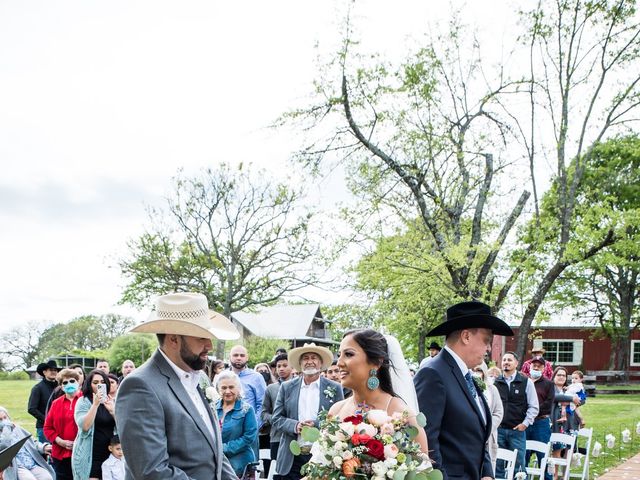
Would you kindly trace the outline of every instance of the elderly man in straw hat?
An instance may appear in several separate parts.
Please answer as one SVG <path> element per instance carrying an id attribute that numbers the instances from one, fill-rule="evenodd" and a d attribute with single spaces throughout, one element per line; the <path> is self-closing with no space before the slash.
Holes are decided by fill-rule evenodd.
<path id="1" fill-rule="evenodd" d="M 311 343 L 291 350 L 288 355 L 288 364 L 299 371 L 302 375 L 281 385 L 276 401 L 272 417 L 272 428 L 279 432 L 282 436 L 279 443 L 276 466 L 276 474 L 281 479 L 297 480 L 302 477 L 300 468 L 310 460 L 310 445 L 302 444 L 302 454 L 294 457 L 289 448 L 290 442 L 297 438 L 304 426 L 318 426 L 317 417 L 320 410 L 328 410 L 336 402 L 343 399 L 343 392 L 340 384 L 321 376 L 321 371 L 331 365 L 333 355 L 329 349 Z"/>
<path id="2" fill-rule="evenodd" d="M 551 361 L 545 360 L 542 376 L 550 380 L 553 378 L 553 365 Z M 523 375 L 530 376 L 532 359 L 528 359 L 522 364 L 521 368 L 521 372 Z M 535 347 L 531 349 L 532 357 L 544 357 L 545 349 L 541 347 Z"/>
<path id="3" fill-rule="evenodd" d="M 133 332 L 156 333 L 160 347 L 149 360 L 126 377 L 119 388 L 116 406 L 116 423 L 126 458 L 126 479 L 159 479 L 166 478 L 216 480 L 237 479 L 234 471 L 224 454 L 218 420 L 199 386 L 200 372 L 212 347 L 212 337 L 226 340 L 238 338 L 238 332 L 226 317 L 209 310 L 206 297 L 195 293 L 174 293 L 157 298 L 155 310 L 147 321 L 134 328 Z"/>

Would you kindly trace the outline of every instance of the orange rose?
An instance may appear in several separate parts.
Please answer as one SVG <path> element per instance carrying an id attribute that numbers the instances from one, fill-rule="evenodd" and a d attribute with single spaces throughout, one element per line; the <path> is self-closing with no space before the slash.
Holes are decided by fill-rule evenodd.
<path id="1" fill-rule="evenodd" d="M 356 470 L 361 464 L 360 460 L 355 457 L 345 460 L 344 460 L 342 464 L 342 471 L 345 476 L 349 478 L 355 476 Z"/>

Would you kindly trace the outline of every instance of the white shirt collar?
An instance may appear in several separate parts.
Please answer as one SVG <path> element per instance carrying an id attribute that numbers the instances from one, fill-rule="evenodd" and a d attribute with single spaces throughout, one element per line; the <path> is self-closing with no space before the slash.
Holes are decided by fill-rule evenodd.
<path id="1" fill-rule="evenodd" d="M 319 389 L 320 377 L 318 379 L 308 384 L 304 381 L 304 377 L 302 380 L 301 388 L 315 388 Z"/>
<path id="2" fill-rule="evenodd" d="M 201 371 L 186 371 L 181 368 L 174 363 L 165 353 L 161 348 L 157 348 L 169 364 L 176 374 L 187 391 L 192 391 L 196 390 L 199 384 L 200 377 Z"/>
<path id="3" fill-rule="evenodd" d="M 463 376 L 465 376 L 470 370 L 467 366 L 465 362 L 450 348 L 446 345 L 445 344 L 444 348 L 453 358 L 458 366 Z"/>

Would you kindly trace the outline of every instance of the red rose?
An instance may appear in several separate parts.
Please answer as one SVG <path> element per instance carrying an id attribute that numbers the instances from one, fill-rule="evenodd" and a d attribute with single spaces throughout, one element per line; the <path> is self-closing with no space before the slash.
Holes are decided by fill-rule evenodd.
<path id="1" fill-rule="evenodd" d="M 366 444 L 367 450 L 367 454 L 381 461 L 385 460 L 384 451 L 384 446 L 382 442 L 378 440 L 374 439 L 370 439 Z"/>
<path id="2" fill-rule="evenodd" d="M 359 414 L 351 416 L 349 416 L 344 419 L 344 422 L 349 422 L 355 425 L 362 423 L 363 419 L 363 415 Z"/>
<path id="3" fill-rule="evenodd" d="M 360 434 L 356 433 L 352 435 L 351 440 L 354 446 L 363 445 L 367 444 L 371 439 L 370 435 L 364 434 Z"/>

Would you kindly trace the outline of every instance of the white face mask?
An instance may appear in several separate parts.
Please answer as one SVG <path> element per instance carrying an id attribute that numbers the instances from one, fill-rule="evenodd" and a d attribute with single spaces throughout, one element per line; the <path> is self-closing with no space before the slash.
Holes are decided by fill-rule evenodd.
<path id="1" fill-rule="evenodd" d="M 542 376 L 542 372 L 537 370 L 530 370 L 530 377 L 533 379 L 538 379 Z"/>

